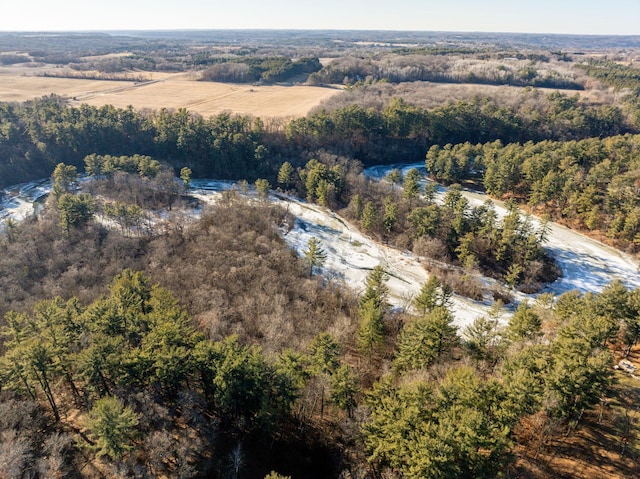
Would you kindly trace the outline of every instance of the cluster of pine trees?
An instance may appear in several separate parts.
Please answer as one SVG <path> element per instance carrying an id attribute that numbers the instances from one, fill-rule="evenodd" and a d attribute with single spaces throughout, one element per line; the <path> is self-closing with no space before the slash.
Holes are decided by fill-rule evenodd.
<path id="1" fill-rule="evenodd" d="M 396 163 L 423 156 L 430 146 L 470 142 L 474 144 L 497 140 L 506 143 L 552 139 L 565 140 L 614 135 L 629 129 L 620 110 L 612 106 L 594 107 L 557 92 L 550 96 L 551 107 L 544 111 L 525 112 L 501 106 L 488 98 L 478 98 L 429 109 L 421 108 L 400 99 L 393 100 L 381 110 L 350 105 L 328 112 L 323 110 L 304 118 L 294 119 L 285 127 L 265 124 L 259 118 L 222 114 L 206 119 L 183 110 L 171 111 L 137 112 L 131 108 L 119 109 L 111 106 L 93 107 L 86 105 L 70 108 L 61 97 L 51 96 L 20 104 L 0 104 L 0 187 L 51 175 L 56 164 L 61 162 L 81 168 L 86 156 L 149 156 L 176 169 L 189 166 L 195 176 L 231 179 L 267 177 L 274 180 L 280 165 L 287 160 L 298 167 L 301 160 L 322 149 L 369 164 Z"/>
<path id="2" fill-rule="evenodd" d="M 447 307 L 448 291 L 433 277 L 414 300 L 414 307 L 419 314 L 405 319 L 392 351 L 393 369 L 379 378 L 363 397 L 368 416 L 361 428 L 368 459 L 378 474 L 385 470 L 393 477 L 484 477 L 509 476 L 514 445 L 533 444 L 554 427 L 569 436 L 591 409 L 606 400 L 614 386 L 611 349 L 629 351 L 639 338 L 637 299 L 638 290 L 629 291 L 619 282 L 613 283 L 598 295 L 583 295 L 573 292 L 559 296 L 554 306 L 544 295 L 534 305 L 522 303 L 506 325 L 500 325 L 495 313 L 479 318 L 459 332 Z M 524 434 L 522 425 L 534 416 L 538 425 Z M 619 444 L 625 443 L 626 437 L 618 437 Z"/>
<path id="3" fill-rule="evenodd" d="M 556 220 L 563 220 L 578 228 L 601 232 L 625 248 L 636 251 L 640 228 L 637 195 L 637 173 L 640 150 L 640 139 L 636 134 L 604 138 L 565 142 L 546 141 L 504 145 L 499 142 L 472 145 L 468 143 L 456 145 L 432 146 L 426 155 L 426 168 L 435 179 L 446 182 L 473 180 L 482 182 L 488 193 L 497 197 L 514 197 L 547 214 Z"/>
<path id="4" fill-rule="evenodd" d="M 141 273 L 125 270 L 109 285 L 109 294 L 84 307 L 74 298 L 66 301 L 59 297 L 39 302 L 30 313 L 7 313 L 3 331 L 4 345 L 0 371 L 3 391 L 13 391 L 21 397 L 36 401 L 45 398 L 55 422 L 75 426 L 87 431 L 85 443 L 75 445 L 79 452 L 85 448 L 116 462 L 131 458 L 128 468 L 141 461 L 148 474 L 187 474 L 202 470 L 202 464 L 212 456 L 214 447 L 225 450 L 224 437 L 241 439 L 257 430 L 269 430 L 290 412 L 294 401 L 298 396 L 307 370 L 286 354 L 279 360 L 268 359 L 257 346 L 243 345 L 234 336 L 218 342 L 208 340 L 193 328 L 189 316 L 168 291 L 155 285 Z M 182 458 L 177 454 L 191 434 L 197 434 L 198 450 Z M 154 418 L 152 408 L 166 409 L 178 407 L 177 411 Z M 81 418 L 76 421 L 68 418 L 76 413 Z"/>
<path id="5" fill-rule="evenodd" d="M 546 225 L 536 229 L 528 217 L 523 218 L 514 202 L 509 203 L 509 213 L 500 221 L 490 199 L 483 206 L 471 207 L 458 185 L 450 187 L 440 203 L 437 199 L 437 184 L 432 182 L 423 183 L 423 179 L 417 169 L 411 169 L 404 175 L 396 168 L 387 175 L 387 186 L 362 181 L 362 177 L 347 173 L 347 169 L 337 161 L 332 167 L 313 159 L 296 171 L 290 163 L 285 162 L 278 173 L 278 184 L 285 189 L 295 189 L 299 195 L 324 206 L 335 207 L 348 202 L 348 207 L 342 210 L 347 217 L 357 222 L 362 230 L 386 242 L 423 253 L 425 243 L 429 244 L 428 258 L 437 262 L 452 263 L 469 271 L 478 270 L 486 275 L 501 279 L 510 286 L 531 292 L 538 291 L 543 284 L 554 280 L 560 273 L 542 247 L 546 233 Z M 455 291 L 477 299 L 482 299 L 483 290 L 473 288 L 462 288 L 460 283 Z"/>

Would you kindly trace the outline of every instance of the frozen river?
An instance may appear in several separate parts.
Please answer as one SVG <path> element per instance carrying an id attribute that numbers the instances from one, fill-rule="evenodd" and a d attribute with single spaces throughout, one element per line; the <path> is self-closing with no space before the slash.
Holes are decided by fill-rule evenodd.
<path id="1" fill-rule="evenodd" d="M 310 237 L 317 237 L 328 256 L 323 268 L 323 274 L 330 280 L 341 281 L 358 292 L 364 290 L 364 280 L 373 267 L 382 264 L 389 276 L 390 302 L 397 307 L 407 307 L 429 276 L 418 259 L 410 253 L 397 250 L 375 242 L 343 218 L 325 208 L 293 198 L 280 195 L 272 195 L 271 200 L 282 204 L 297 218 L 291 230 L 283 234 L 283 238 L 289 245 L 300 253 L 305 250 Z M 543 291 L 559 294 L 575 289 L 585 292 L 598 292 L 614 279 L 618 279 L 631 288 L 640 287 L 640 275 L 636 262 L 627 255 L 581 234 L 556 224 L 552 223 L 545 246 L 563 272 L 562 277 L 547 286 Z M 50 191 L 50 181 L 42 180 L 8 188 L 4 191 L 0 212 L 0 219 L 13 218 L 19 221 L 34 212 L 34 204 Z M 452 308 L 458 326 L 462 327 L 488 312 L 491 305 L 490 301 L 478 302 L 454 295 Z M 232 188 L 233 183 L 213 180 L 193 180 L 191 194 L 204 202 L 215 202 L 222 190 Z M 463 191 L 472 206 L 482 203 L 488 198 L 480 192 Z M 367 169 L 366 174 L 381 178 L 392 166 Z M 493 201 L 499 216 L 507 212 L 501 202 Z M 405 170 L 418 165 L 405 165 L 401 168 Z M 518 294 L 517 299 L 521 300 L 529 296 Z M 440 194 L 444 194 L 445 188 L 440 188 Z"/>

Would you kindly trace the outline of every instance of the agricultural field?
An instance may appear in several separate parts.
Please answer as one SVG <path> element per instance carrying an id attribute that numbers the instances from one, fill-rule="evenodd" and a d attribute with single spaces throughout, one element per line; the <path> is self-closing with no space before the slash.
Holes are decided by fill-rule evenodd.
<path id="1" fill-rule="evenodd" d="M 209 116 L 228 111 L 239 114 L 263 117 L 296 117 L 305 116 L 315 105 L 341 91 L 337 89 L 298 85 L 290 86 L 271 85 L 259 86 L 192 81 L 167 79 L 104 92 L 90 92 L 71 103 L 86 103 L 96 106 L 111 104 L 120 108 L 132 105 L 137 109 L 184 108 L 204 116 Z"/>
<path id="2" fill-rule="evenodd" d="M 97 80 L 35 76 L 28 76 L 19 73 L 19 68 L 14 66 L 10 68 L 0 68 L 0 101 L 25 101 L 53 93 L 71 99 L 70 104 L 77 106 L 83 103 L 98 106 L 109 104 L 122 108 L 131 105 L 137 109 L 184 108 L 204 116 L 209 116 L 228 111 L 240 114 L 249 114 L 261 117 L 297 117 L 306 115 L 314 106 L 340 92 L 339 88 L 298 85 L 289 86 L 273 85 L 230 84 L 213 82 L 201 82 L 188 79 L 188 74 L 181 73 L 173 74 L 154 73 L 143 74 L 151 79 L 145 82 Z"/>

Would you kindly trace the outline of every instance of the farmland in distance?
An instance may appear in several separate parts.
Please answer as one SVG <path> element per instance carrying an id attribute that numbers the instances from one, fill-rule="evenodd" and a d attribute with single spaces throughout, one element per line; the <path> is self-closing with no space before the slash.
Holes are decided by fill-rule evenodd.
<path id="1" fill-rule="evenodd" d="M 200 82 L 190 78 L 188 74 L 144 73 L 151 80 L 140 82 L 65 78 L 36 76 L 28 69 L 29 76 L 14 67 L 0 69 L 0 101 L 24 101 L 53 93 L 70 99 L 70 104 L 76 106 L 84 103 L 94 106 L 110 104 L 116 107 L 126 107 L 130 105 L 137 109 L 159 109 L 165 107 L 171 109 L 185 108 L 206 117 L 227 111 L 240 114 L 249 114 L 261 117 L 296 117 L 305 116 L 311 108 L 339 92 L 341 88 L 321 87 L 301 85 L 261 85 Z"/>

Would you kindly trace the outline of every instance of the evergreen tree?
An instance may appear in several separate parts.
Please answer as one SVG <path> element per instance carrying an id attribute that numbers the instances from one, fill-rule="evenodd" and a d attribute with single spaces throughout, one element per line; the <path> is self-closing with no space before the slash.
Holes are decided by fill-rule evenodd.
<path id="1" fill-rule="evenodd" d="M 451 349 L 458 343 L 457 328 L 452 325 L 453 317 L 445 307 L 436 307 L 425 316 L 415 319 L 401 331 L 398 341 L 398 352 L 394 364 L 397 370 L 420 369 L 428 367 L 438 356 Z"/>
<path id="2" fill-rule="evenodd" d="M 315 377 L 317 384 L 319 384 L 321 417 L 323 416 L 325 399 L 325 390 L 331 380 L 332 375 L 337 371 L 340 366 L 340 345 L 330 333 L 321 333 L 311 343 L 308 354 L 311 374 Z"/>
<path id="3" fill-rule="evenodd" d="M 392 231 L 398 220 L 398 207 L 391 197 L 386 197 L 384 205 L 383 228 L 385 233 L 388 234 Z"/>
<path id="4" fill-rule="evenodd" d="M 286 160 L 281 166 L 278 173 L 277 178 L 278 184 L 282 186 L 286 190 L 290 188 L 293 183 L 293 176 L 295 171 L 292 165 Z"/>
<path id="5" fill-rule="evenodd" d="M 265 200 L 267 199 L 269 190 L 271 186 L 268 181 L 268 180 L 260 178 L 255 181 L 255 185 L 258 197 L 261 200 Z"/>
<path id="6" fill-rule="evenodd" d="M 452 294 L 451 288 L 445 284 L 443 285 L 436 275 L 431 275 L 421 288 L 420 292 L 413 301 L 413 305 L 421 315 L 425 315 L 436 307 L 448 307 L 450 303 L 450 298 Z"/>
<path id="7" fill-rule="evenodd" d="M 625 346 L 625 356 L 628 357 L 633 347 L 638 341 L 640 338 L 640 289 L 636 289 L 629 292 L 628 298 L 629 314 L 625 315 L 622 322 L 621 331 L 623 343 Z"/>
<path id="8" fill-rule="evenodd" d="M 385 179 L 392 185 L 392 189 L 395 189 L 395 186 L 401 184 L 403 181 L 403 176 L 400 170 L 396 168 L 393 168 L 387 175 Z"/>
<path id="9" fill-rule="evenodd" d="M 546 376 L 546 382 L 547 388 L 556 404 L 552 412 L 563 418 L 571 419 L 577 422 L 581 417 L 585 409 L 597 404 L 600 399 L 608 390 L 612 382 L 613 375 L 611 366 L 612 358 L 611 352 L 604 348 L 604 339 L 610 336 L 610 325 L 596 316 L 576 316 L 571 319 L 558 330 L 556 339 L 551 346 L 553 357 L 553 363 Z"/>
<path id="10" fill-rule="evenodd" d="M 70 192 L 72 186 L 77 180 L 78 175 L 76 166 L 70 165 L 66 165 L 63 163 L 59 163 L 55 168 L 52 177 L 52 184 L 53 182 L 52 191 L 53 195 L 56 199 L 62 195 Z"/>
<path id="11" fill-rule="evenodd" d="M 313 374 L 320 374 L 322 373 L 331 374 L 339 367 L 340 345 L 332 335 L 328 333 L 321 333 L 315 338 L 310 345 L 308 354 Z"/>
<path id="12" fill-rule="evenodd" d="M 384 338 L 384 312 L 381 306 L 377 302 L 374 297 L 361 304 L 359 311 L 360 323 L 357 333 L 358 337 L 358 345 L 361 352 L 369 357 L 383 342 Z"/>
<path id="13" fill-rule="evenodd" d="M 506 330 L 506 334 L 508 338 L 514 341 L 531 340 L 542 335 L 541 327 L 542 323 L 540 318 L 531 308 L 525 300 L 518 307 L 514 315 L 510 318 L 508 326 Z"/>
<path id="14" fill-rule="evenodd" d="M 342 365 L 331 375 L 331 399 L 339 408 L 346 410 L 349 417 L 351 417 L 353 411 L 356 406 L 356 402 L 355 397 L 359 390 L 356 378 L 351 368 L 347 365 Z"/>
<path id="15" fill-rule="evenodd" d="M 317 238 L 313 237 L 308 240 L 307 247 L 304 253 L 304 261 L 306 265 L 309 269 L 309 276 L 313 275 L 314 268 L 321 268 L 326 260 L 327 256 L 320 244 L 320 242 Z"/>
<path id="16" fill-rule="evenodd" d="M 185 188 L 188 188 L 192 177 L 192 170 L 188 167 L 182 167 L 180 171 L 180 178 L 184 184 Z"/>
<path id="17" fill-rule="evenodd" d="M 463 333 L 465 349 L 470 356 L 477 361 L 489 360 L 492 356 L 492 350 L 496 345 L 499 339 L 498 330 L 498 323 L 496 319 L 484 316 L 481 316 L 465 327 Z"/>
<path id="18" fill-rule="evenodd" d="M 443 222 L 441 208 L 435 204 L 431 204 L 424 207 L 418 207 L 412 210 L 407 219 L 414 231 L 414 235 L 417 237 L 429 236 L 430 237 L 436 237 L 438 234 Z"/>
<path id="19" fill-rule="evenodd" d="M 363 201 L 361 196 L 357 194 L 352 197 L 350 204 L 354 216 L 357 220 L 361 220 L 364 207 Z"/>
<path id="20" fill-rule="evenodd" d="M 95 203 L 93 199 L 89 194 L 83 193 L 78 195 L 74 195 L 69 193 L 63 193 L 58 196 L 57 203 L 57 207 L 60 217 L 60 227 L 68 234 L 72 226 L 79 226 L 89 221 L 93 216 L 95 209 Z"/>
<path id="21" fill-rule="evenodd" d="M 535 413 L 541 409 L 545 400 L 546 385 L 547 375 L 552 363 L 552 356 L 548 345 L 540 344 L 527 345 L 521 350 L 507 356 L 501 365 L 500 372 L 506 392 L 502 410 L 511 417 L 515 418 Z"/>
<path id="22" fill-rule="evenodd" d="M 375 204 L 369 200 L 364 206 L 360 220 L 360 224 L 363 229 L 368 232 L 371 232 L 376 230 L 378 223 L 378 215 Z"/>
<path id="23" fill-rule="evenodd" d="M 403 184 L 403 198 L 408 200 L 410 209 L 414 199 L 419 195 L 420 191 L 420 187 L 419 183 L 420 179 L 420 172 L 415 168 L 411 168 L 405 176 Z"/>
<path id="24" fill-rule="evenodd" d="M 396 386 L 387 378 L 381 379 L 367 395 L 366 403 L 371 412 L 369 420 L 362 426 L 366 452 L 369 460 L 382 466 L 387 466 L 409 479 L 466 477 L 471 478 L 493 478 L 499 476 L 509 462 L 510 431 L 519 419 L 505 411 L 502 402 L 506 395 L 505 389 L 497 381 L 481 379 L 471 367 L 452 368 L 438 384 L 431 384 L 415 381 Z"/>
<path id="25" fill-rule="evenodd" d="M 365 280 L 365 290 L 360 300 L 360 305 L 361 307 L 371 300 L 376 307 L 387 308 L 387 298 L 389 290 L 388 286 L 385 284 L 388 278 L 388 275 L 382 266 L 378 265 L 372 269 Z"/>
<path id="26" fill-rule="evenodd" d="M 107 456 L 112 459 L 121 460 L 125 453 L 133 449 L 133 442 L 137 434 L 136 427 L 140 419 L 131 408 L 124 406 L 121 400 L 113 396 L 106 396 L 96 402 L 90 411 L 88 425 L 92 435 L 96 438 L 97 456 Z"/>

